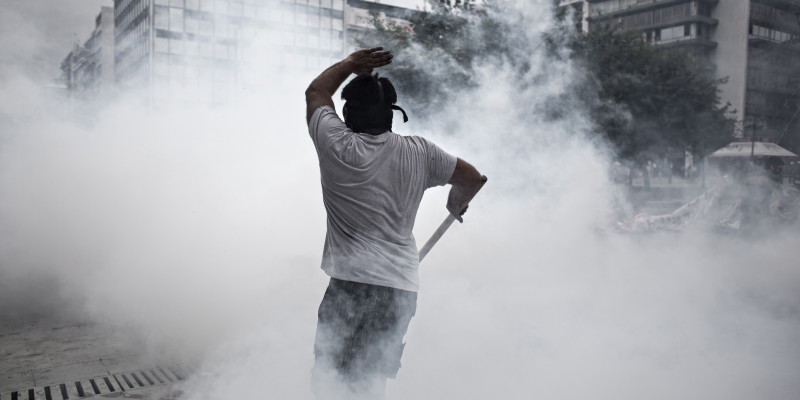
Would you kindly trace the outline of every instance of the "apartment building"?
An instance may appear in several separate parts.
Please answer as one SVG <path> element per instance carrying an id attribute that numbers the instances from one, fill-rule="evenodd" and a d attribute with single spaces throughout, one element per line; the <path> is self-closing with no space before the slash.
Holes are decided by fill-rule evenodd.
<path id="1" fill-rule="evenodd" d="M 344 45 L 344 0 L 115 0 L 116 43 L 117 49 L 115 79 L 120 87 L 127 90 L 144 89 L 150 91 L 149 96 L 158 99 L 177 94 L 196 101 L 216 103 L 228 100 L 236 89 L 244 84 L 240 68 L 252 44 L 257 42 L 262 52 L 273 50 L 276 56 L 270 59 L 271 63 L 300 69 L 315 67 L 342 56 Z"/>
<path id="2" fill-rule="evenodd" d="M 573 7 L 579 28 L 586 32 L 601 24 L 613 24 L 623 29 L 640 31 L 646 40 L 658 46 L 680 47 L 708 58 L 715 67 L 714 72 L 717 77 L 728 79 L 721 87 L 722 102 L 729 102 L 736 111 L 742 127 L 740 134 L 759 136 L 796 148 L 800 143 L 800 53 L 800 0 L 560 0 L 560 7 Z"/>
<path id="3" fill-rule="evenodd" d="M 92 36 L 84 45 L 75 47 L 62 63 L 62 79 L 71 95 L 85 99 L 95 98 L 99 89 L 116 87 L 122 93 L 138 92 L 154 102 L 175 97 L 201 103 L 222 103 L 232 98 L 238 90 L 257 81 L 266 79 L 262 70 L 248 74 L 246 66 L 257 62 L 259 68 L 276 70 L 316 71 L 337 61 L 358 45 L 356 39 L 373 29 L 371 12 L 411 30 L 406 18 L 410 10 L 373 1 L 357 0 L 114 0 L 114 7 L 103 7 Z"/>
<path id="4" fill-rule="evenodd" d="M 73 49 L 61 63 L 62 74 L 61 79 L 65 86 L 68 94 L 72 97 L 84 100 L 94 100 L 106 96 L 113 90 L 115 65 L 114 58 L 114 30 L 113 9 L 109 7 L 102 7 L 100 12 L 95 19 L 95 27 L 89 39 L 82 45 L 76 44 Z"/>

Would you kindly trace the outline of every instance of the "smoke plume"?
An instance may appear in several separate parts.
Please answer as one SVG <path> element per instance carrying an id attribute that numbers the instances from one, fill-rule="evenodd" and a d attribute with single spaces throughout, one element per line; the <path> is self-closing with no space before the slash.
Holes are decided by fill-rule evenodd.
<path id="1" fill-rule="evenodd" d="M 480 59 L 476 86 L 459 93 L 452 102 L 429 105 L 439 111 L 433 120 L 396 124 L 397 133 L 424 136 L 473 164 L 490 179 L 465 216 L 465 223 L 453 227 L 422 263 L 418 311 L 410 324 L 401 371 L 388 388 L 388 398 L 442 399 L 533 398 L 784 399 L 800 393 L 800 271 L 797 267 L 799 233 L 793 229 L 753 239 L 716 235 L 702 229 L 638 236 L 612 234 L 621 191 L 608 180 L 609 153 L 592 135 L 593 127 L 574 97 L 585 77 L 567 58 L 548 56 L 539 34 L 556 25 L 547 1 L 517 6 L 507 29 L 525 29 L 524 34 L 509 35 L 531 64 L 522 87 L 518 68 L 499 58 Z M 21 68 L 3 65 L 5 90 L 0 99 L 0 317 L 25 318 L 45 314 L 62 314 L 135 330 L 153 353 L 188 365 L 193 372 L 182 389 L 185 398 L 312 398 L 309 386 L 316 312 L 328 279 L 319 268 L 325 227 L 316 155 L 306 130 L 303 90 L 319 71 L 304 73 L 258 69 L 272 54 L 263 54 L 245 69 L 267 73 L 265 83 L 239 94 L 238 102 L 218 107 L 168 105 L 151 109 L 132 99 L 121 99 L 88 114 L 49 92 Z M 445 216 L 446 188 L 430 189 L 419 211 L 415 234 L 420 245 Z M 550 112 L 556 100 L 570 109 L 556 114 Z M 44 41 L 25 44 L 42 49 Z M 2 41 L 12 51 L 17 45 Z"/>

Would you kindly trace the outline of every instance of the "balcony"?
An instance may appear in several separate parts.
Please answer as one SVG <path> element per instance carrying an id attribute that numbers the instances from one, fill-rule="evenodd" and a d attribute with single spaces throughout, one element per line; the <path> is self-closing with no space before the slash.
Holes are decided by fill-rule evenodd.
<path id="1" fill-rule="evenodd" d="M 604 23 L 619 24 L 620 28 L 627 30 L 635 29 L 640 30 L 651 30 L 686 24 L 701 24 L 711 27 L 718 25 L 718 20 L 704 14 L 698 14 L 698 10 L 693 6 L 691 0 L 663 0 L 658 2 L 637 4 L 630 7 L 601 14 L 595 9 L 590 9 L 590 15 L 587 19 L 590 24 Z"/>
<path id="2" fill-rule="evenodd" d="M 597 18 L 602 19 L 638 13 L 668 6 L 691 2 L 694 0 L 652 0 L 648 2 L 638 2 L 634 4 L 611 11 L 601 13 L 595 12 L 592 8 L 591 4 L 600 3 L 607 0 L 586 0 L 590 4 L 589 8 L 591 14 L 590 18 Z M 698 3 L 711 4 L 715 4 L 720 0 L 697 0 Z"/>
<path id="3" fill-rule="evenodd" d="M 790 81 L 782 82 L 785 84 L 780 84 L 774 81 L 764 81 L 760 82 L 753 79 L 748 79 L 746 86 L 746 90 L 749 92 L 755 92 L 770 95 L 792 96 L 800 92 L 800 84 L 796 81 Z"/>
<path id="4" fill-rule="evenodd" d="M 709 49 L 717 47 L 717 42 L 709 40 L 705 38 L 697 37 L 685 37 L 683 38 L 674 39 L 666 41 L 661 41 L 653 42 L 653 46 L 654 45 L 661 47 L 698 47 L 702 48 Z"/>
<path id="5" fill-rule="evenodd" d="M 758 0 L 758 4 L 759 3 L 794 13 L 800 13 L 800 0 Z"/>
<path id="6" fill-rule="evenodd" d="M 713 18 L 697 15 L 681 18 L 665 22 L 654 23 L 628 28 L 629 29 L 635 29 L 644 31 L 669 27 L 674 26 L 683 25 L 689 23 L 700 23 L 712 27 L 718 25 L 718 20 Z"/>
<path id="7" fill-rule="evenodd" d="M 794 54 L 800 54 L 800 42 L 796 39 L 781 42 L 777 40 L 756 35 L 750 34 L 748 40 L 749 45 L 755 48 L 762 49 L 768 51 L 773 51 L 790 52 Z"/>

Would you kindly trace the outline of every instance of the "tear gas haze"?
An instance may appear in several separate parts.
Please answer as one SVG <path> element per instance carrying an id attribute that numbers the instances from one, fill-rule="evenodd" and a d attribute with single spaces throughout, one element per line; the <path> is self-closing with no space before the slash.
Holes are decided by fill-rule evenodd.
<path id="1" fill-rule="evenodd" d="M 539 35 L 556 24 L 548 0 L 517 5 L 506 30 L 527 29 L 508 38 L 530 57 L 529 85 L 520 87 L 518 71 L 499 58 L 480 59 L 478 85 L 459 93 L 452 102 L 429 105 L 437 110 L 436 119 L 394 124 L 397 133 L 424 136 L 473 164 L 491 179 L 471 205 L 464 224 L 453 227 L 422 263 L 418 309 L 407 334 L 403 366 L 386 393 L 388 398 L 448 399 L 529 398 L 786 399 L 800 394 L 800 273 L 796 229 L 747 240 L 702 229 L 637 236 L 611 233 L 622 189 L 608 181 L 609 152 L 595 140 L 588 116 L 572 98 L 583 87 L 584 73 L 564 58 L 548 57 Z M 325 225 L 316 155 L 305 125 L 304 89 L 318 72 L 260 69 L 259 65 L 276 54 L 263 54 L 246 68 L 265 73 L 267 85 L 241 93 L 231 105 L 214 107 L 168 105 L 149 109 L 136 100 L 121 99 L 88 115 L 75 114 L 76 107 L 34 86 L 0 93 L 0 316 L 4 319 L 57 314 L 135 330 L 155 354 L 193 366 L 182 395 L 183 399 L 256 398 L 312 399 L 309 384 L 317 309 L 328 279 L 319 268 Z M 445 216 L 446 188 L 430 189 L 419 211 L 415 232 L 420 245 Z M 3 62 L 3 82 L 32 81 L 20 63 Z M 555 102 L 569 108 L 556 118 L 548 111 Z M 400 105 L 413 102 L 396 81 Z M 431 60 L 431 70 L 448 60 Z"/>

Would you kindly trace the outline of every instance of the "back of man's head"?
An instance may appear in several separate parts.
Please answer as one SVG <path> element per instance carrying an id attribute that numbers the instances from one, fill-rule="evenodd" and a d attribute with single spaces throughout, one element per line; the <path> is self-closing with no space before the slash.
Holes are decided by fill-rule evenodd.
<path id="1" fill-rule="evenodd" d="M 380 77 L 377 73 L 372 75 L 359 75 L 348 83 L 342 90 L 342 97 L 346 102 L 344 108 L 345 124 L 354 131 L 372 134 L 379 134 L 391 129 L 393 116 L 392 109 L 400 109 L 393 105 L 397 100 L 397 94 L 393 85 L 386 77 Z"/>

